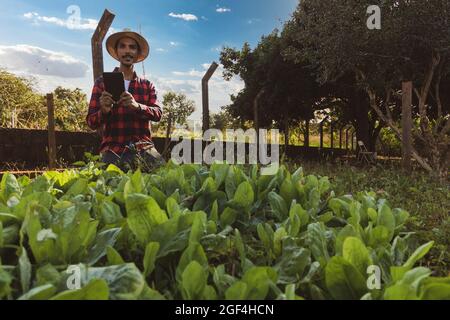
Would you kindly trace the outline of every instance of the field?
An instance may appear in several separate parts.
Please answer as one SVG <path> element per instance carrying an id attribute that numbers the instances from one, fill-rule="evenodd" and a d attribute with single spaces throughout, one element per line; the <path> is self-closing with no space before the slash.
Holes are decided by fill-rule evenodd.
<path id="1" fill-rule="evenodd" d="M 176 165 L 171 162 L 154 173 L 130 172 L 126 174 L 113 166 L 103 169 L 92 163 L 81 169 L 46 173 L 33 179 L 5 174 L 0 185 L 0 299 L 243 299 L 450 299 L 450 278 L 448 274 L 448 189 L 432 182 L 420 173 L 399 174 L 397 169 L 359 169 L 337 164 L 289 163 L 272 176 L 260 176 L 258 168 L 218 164 L 208 167 L 197 165 Z"/>

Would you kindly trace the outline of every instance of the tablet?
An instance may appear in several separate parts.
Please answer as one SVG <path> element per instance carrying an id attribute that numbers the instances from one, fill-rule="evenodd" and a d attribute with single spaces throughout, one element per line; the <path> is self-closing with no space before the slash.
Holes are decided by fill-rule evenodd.
<path id="1" fill-rule="evenodd" d="M 118 102 L 123 92 L 125 92 L 124 76 L 122 72 L 106 72 L 104 73 L 103 74 L 103 78 L 105 87 L 105 91 L 109 93 L 113 96 L 113 101 Z"/>

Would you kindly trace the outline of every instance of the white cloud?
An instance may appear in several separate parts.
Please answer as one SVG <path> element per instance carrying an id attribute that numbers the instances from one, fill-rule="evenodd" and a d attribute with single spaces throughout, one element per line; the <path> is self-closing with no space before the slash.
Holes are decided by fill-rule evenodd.
<path id="1" fill-rule="evenodd" d="M 216 11 L 216 12 L 221 13 L 231 12 L 231 9 L 222 7 L 221 8 L 217 8 Z"/>
<path id="2" fill-rule="evenodd" d="M 149 78 L 155 85 L 158 92 L 158 98 L 161 103 L 165 92 L 171 91 L 180 92 L 186 94 L 187 97 L 195 102 L 196 110 L 190 118 L 200 120 L 202 117 L 202 102 L 201 79 L 210 65 L 206 63 L 202 65 L 202 70 L 197 70 L 194 68 L 189 71 L 173 71 L 172 74 L 176 77 L 159 77 L 151 75 Z M 210 111 L 213 113 L 220 111 L 220 107 L 227 105 L 231 103 L 230 96 L 232 94 L 236 94 L 245 87 L 242 80 L 236 77 L 229 81 L 225 81 L 222 77 L 223 66 L 221 64 L 209 82 Z"/>
<path id="3" fill-rule="evenodd" d="M 203 73 L 200 71 L 194 70 L 196 69 L 191 69 L 191 70 L 187 72 L 178 71 L 174 71 L 171 73 L 177 76 L 181 76 L 198 77 L 203 77 L 204 73 Z"/>
<path id="4" fill-rule="evenodd" d="M 54 76 L 68 78 L 79 78 L 84 77 L 89 69 L 89 66 L 84 62 L 64 53 L 49 50 L 33 46 L 25 45 L 16 45 L 12 46 L 0 46 L 0 66 L 9 70 L 25 72 L 31 74 L 37 75 Z"/>
<path id="5" fill-rule="evenodd" d="M 176 14 L 172 12 L 168 14 L 170 15 L 168 16 L 175 18 L 181 19 L 187 21 L 196 21 L 198 20 L 197 16 L 196 16 L 192 14 L 184 14 L 186 13 L 180 14 Z"/>
<path id="6" fill-rule="evenodd" d="M 167 50 L 163 48 L 157 48 L 156 51 L 159 52 L 167 52 Z"/>
<path id="7" fill-rule="evenodd" d="M 80 30 L 95 30 L 98 24 L 98 20 L 92 19 L 86 19 L 82 18 L 78 21 L 73 21 L 69 19 L 62 19 L 57 17 L 53 17 L 43 16 L 35 12 L 29 12 L 22 15 L 26 19 L 33 21 L 33 24 L 37 25 L 40 23 L 46 23 L 55 25 L 60 27 L 64 27 L 69 29 Z M 110 28 L 110 33 L 112 30 Z"/>
<path id="8" fill-rule="evenodd" d="M 172 41 L 168 44 L 171 44 L 169 45 L 175 47 L 180 45 L 180 43 Z"/>

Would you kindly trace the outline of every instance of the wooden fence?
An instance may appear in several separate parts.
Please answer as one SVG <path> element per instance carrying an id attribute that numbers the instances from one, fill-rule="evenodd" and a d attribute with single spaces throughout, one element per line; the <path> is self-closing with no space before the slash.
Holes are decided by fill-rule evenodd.
<path id="1" fill-rule="evenodd" d="M 0 128 L 0 167 L 5 167 L 6 163 L 13 163 L 17 164 L 19 168 L 27 168 L 44 167 L 48 165 L 48 130 L 42 130 L 15 129 L 5 128 Z M 73 132 L 55 131 L 56 149 L 56 157 L 59 163 L 71 164 L 77 161 L 84 159 L 84 153 L 89 152 L 97 155 L 101 140 L 97 133 Z M 341 149 L 295 146 L 287 146 L 286 155 L 290 158 L 298 158 L 317 159 L 323 157 L 332 157 L 341 156 L 347 154 L 349 150 Z M 153 140 L 157 149 L 161 152 L 164 148 L 164 138 L 155 137 Z M 171 142 L 169 149 L 170 150 L 179 142 Z M 284 153 L 284 146 L 280 144 L 280 154 Z M 203 150 L 207 142 L 203 141 L 202 146 Z M 249 151 L 249 145 L 246 143 L 246 150 Z M 193 147 L 195 142 L 191 141 Z M 237 142 L 234 147 L 237 148 Z"/>

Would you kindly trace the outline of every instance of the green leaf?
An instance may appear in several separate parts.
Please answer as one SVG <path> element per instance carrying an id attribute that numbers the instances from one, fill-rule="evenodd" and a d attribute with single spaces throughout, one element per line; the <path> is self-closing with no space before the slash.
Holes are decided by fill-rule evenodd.
<path id="1" fill-rule="evenodd" d="M 310 251 L 304 248 L 300 248 L 292 245 L 285 248 L 282 255 L 281 260 L 274 268 L 278 272 L 279 276 L 279 283 L 284 284 L 294 283 L 300 280 L 307 266 L 311 265 Z"/>
<path id="2" fill-rule="evenodd" d="M 238 213 L 236 210 L 232 209 L 227 207 L 223 212 L 220 217 L 220 220 L 222 228 L 224 228 L 229 225 L 231 226 L 235 221 Z"/>
<path id="3" fill-rule="evenodd" d="M 56 288 L 52 285 L 51 284 L 47 284 L 32 289 L 18 298 L 18 300 L 47 300 L 51 298 L 55 293 L 56 292 Z"/>
<path id="4" fill-rule="evenodd" d="M 399 283 L 394 285 L 387 288 L 384 293 L 384 299 L 387 300 L 418 300 L 419 298 L 417 296 L 416 291 L 412 286 L 405 284 Z"/>
<path id="5" fill-rule="evenodd" d="M 395 218 L 391 210 L 388 205 L 384 202 L 383 201 L 380 207 L 379 206 L 378 215 L 377 226 L 382 226 L 386 227 L 389 232 L 389 241 L 391 241 L 394 235 L 395 227 Z"/>
<path id="6" fill-rule="evenodd" d="M 21 192 L 21 188 L 16 178 L 13 174 L 7 173 L 5 173 L 2 178 L 1 182 L 0 183 L 0 201 L 2 201 L 5 205 L 9 198 L 14 195 L 19 196 L 20 196 Z"/>
<path id="7" fill-rule="evenodd" d="M 340 230 L 336 238 L 335 246 L 335 250 L 336 254 L 338 254 L 342 255 L 343 253 L 343 245 L 345 240 L 349 237 L 358 237 L 358 233 L 355 230 L 354 226 L 352 225 L 346 225 L 345 227 Z"/>
<path id="8" fill-rule="evenodd" d="M 351 263 L 362 275 L 366 274 L 367 267 L 373 263 L 370 257 L 369 252 L 363 242 L 359 239 L 355 237 L 347 237 L 343 244 L 343 255 L 344 259 Z"/>
<path id="9" fill-rule="evenodd" d="M 13 278 L 8 272 L 3 269 L 1 265 L 1 260 L 0 262 L 0 299 L 6 296 L 8 296 L 11 292 L 11 284 L 13 280 Z"/>
<path id="10" fill-rule="evenodd" d="M 332 297 L 338 300 L 359 300 L 368 290 L 364 276 L 350 263 L 342 257 L 338 256 L 333 256 L 328 262 L 325 269 L 325 279 L 326 285 Z"/>
<path id="11" fill-rule="evenodd" d="M 226 164 L 214 163 L 211 166 L 211 173 L 214 178 L 216 187 L 220 188 L 222 184 L 225 180 L 227 176 L 229 169 L 230 166 Z"/>
<path id="12" fill-rule="evenodd" d="M 247 271 L 242 279 L 247 285 L 247 300 L 262 300 L 266 299 L 271 284 L 275 284 L 277 281 L 277 275 L 276 271 L 272 268 L 268 267 L 254 267 L 247 270 Z"/>
<path id="13" fill-rule="evenodd" d="M 23 292 L 27 292 L 28 291 L 30 287 L 31 277 L 32 267 L 27 254 L 26 250 L 23 246 L 21 249 L 22 252 L 19 258 L 19 263 L 20 277 L 22 290 Z"/>
<path id="14" fill-rule="evenodd" d="M 113 229 L 109 229 L 99 233 L 96 238 L 93 246 L 89 249 L 87 261 L 87 265 L 93 265 L 105 255 L 107 250 L 107 246 L 113 247 L 119 235 L 121 228 L 115 228 Z"/>
<path id="15" fill-rule="evenodd" d="M 247 300 L 247 287 L 248 287 L 246 283 L 242 281 L 237 281 L 225 291 L 225 299 L 228 300 Z"/>
<path id="16" fill-rule="evenodd" d="M 90 281 L 87 285 L 80 289 L 76 290 L 69 290 L 62 292 L 51 298 L 51 300 L 108 300 L 109 296 L 109 288 L 107 282 L 103 279 L 95 279 Z"/>
<path id="17" fill-rule="evenodd" d="M 105 225 L 117 224 L 121 222 L 123 218 L 121 211 L 120 206 L 119 206 L 111 201 L 103 201 L 100 207 L 101 220 Z"/>
<path id="18" fill-rule="evenodd" d="M 140 243 L 149 243 L 150 235 L 154 227 L 163 223 L 169 219 L 163 209 L 162 211 L 156 201 L 151 197 L 140 194 L 130 194 L 126 199 L 127 220 L 128 225 Z"/>
<path id="19" fill-rule="evenodd" d="M 424 280 L 423 287 L 422 285 L 420 298 L 423 300 L 450 300 L 450 277 L 444 278 L 435 278 L 431 277 Z"/>
<path id="20" fill-rule="evenodd" d="M 155 264 L 158 251 L 161 245 L 157 242 L 151 242 L 146 246 L 143 264 L 144 266 L 144 276 L 146 277 L 152 273 L 155 267 Z"/>
<path id="21" fill-rule="evenodd" d="M 180 207 L 176 200 L 174 198 L 170 197 L 169 196 L 166 200 L 166 205 L 168 216 L 171 218 L 180 213 L 181 211 Z"/>
<path id="22" fill-rule="evenodd" d="M 318 261 L 322 263 L 328 261 L 330 257 L 328 250 L 326 235 L 326 229 L 323 223 L 313 223 L 308 225 L 307 231 L 307 242 L 314 258 Z"/>
<path id="23" fill-rule="evenodd" d="M 271 191 L 268 195 L 268 197 L 269 203 L 272 210 L 276 216 L 279 221 L 284 221 L 288 215 L 288 208 L 284 199 L 276 193 Z"/>
<path id="24" fill-rule="evenodd" d="M 208 260 L 203 248 L 200 244 L 196 242 L 191 242 L 183 253 L 178 264 L 176 272 L 176 277 L 179 281 L 181 278 L 181 276 L 187 267 L 190 262 L 195 261 L 201 265 L 205 271 L 207 271 L 208 265 Z"/>
<path id="25" fill-rule="evenodd" d="M 384 226 L 377 226 L 369 232 L 369 245 L 373 247 L 383 246 L 389 243 L 391 239 L 391 234 L 388 228 Z"/>
<path id="26" fill-rule="evenodd" d="M 206 286 L 207 274 L 202 266 L 196 261 L 191 261 L 186 267 L 182 274 L 181 280 L 182 294 L 184 299 L 189 300 L 195 300 L 202 299 L 204 290 Z"/>
<path id="27" fill-rule="evenodd" d="M 240 184 L 239 185 L 234 195 L 233 202 L 241 206 L 242 208 L 249 209 L 252 204 L 253 204 L 254 200 L 254 193 L 253 189 L 251 185 L 248 181 L 245 181 Z"/>
<path id="28" fill-rule="evenodd" d="M 206 217 L 206 213 L 202 212 L 198 212 L 195 216 L 191 229 L 189 240 L 189 242 L 200 242 L 201 237 L 205 236 L 206 230 L 206 223 L 207 219 Z"/>
<path id="29" fill-rule="evenodd" d="M 421 259 L 427 254 L 434 244 L 434 240 L 423 245 L 416 249 L 414 253 L 408 259 L 403 266 L 409 270 L 410 269 L 415 265 L 415 263 Z"/>
<path id="30" fill-rule="evenodd" d="M 135 300 L 139 297 L 143 290 L 145 285 L 145 280 L 142 274 L 134 263 L 127 263 L 127 264 L 104 267 L 90 267 L 81 264 L 73 267 L 80 267 L 81 283 L 82 288 L 94 279 L 101 279 L 105 280 L 109 288 L 109 298 L 112 300 Z"/>
<path id="31" fill-rule="evenodd" d="M 51 284 L 56 287 L 59 285 L 61 279 L 61 275 L 57 269 L 52 265 L 51 264 L 47 264 L 37 269 L 36 274 L 36 285 L 38 286 L 42 286 L 47 284 Z"/>
<path id="32" fill-rule="evenodd" d="M 287 205 L 290 206 L 293 200 L 296 200 L 297 196 L 297 191 L 291 179 L 292 178 L 286 178 L 283 182 L 280 188 L 280 195 L 284 200 Z"/>
<path id="33" fill-rule="evenodd" d="M 161 208 L 165 208 L 166 206 L 166 201 L 170 198 L 167 198 L 165 194 L 156 187 L 154 186 L 153 185 L 150 189 L 149 195 L 155 199 L 160 207 Z"/>
<path id="34" fill-rule="evenodd" d="M 165 297 L 156 290 L 152 289 L 146 285 L 145 286 L 141 294 L 138 299 L 141 300 L 165 300 Z"/>
<path id="35" fill-rule="evenodd" d="M 109 266 L 110 265 L 117 265 L 124 264 L 125 262 L 119 253 L 111 246 L 107 246 L 106 253 Z"/>

